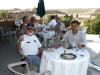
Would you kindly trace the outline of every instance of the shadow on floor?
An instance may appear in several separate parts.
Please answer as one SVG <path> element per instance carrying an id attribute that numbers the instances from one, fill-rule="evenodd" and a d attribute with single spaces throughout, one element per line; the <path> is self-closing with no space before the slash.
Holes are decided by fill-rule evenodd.
<path id="1" fill-rule="evenodd" d="M 21 57 L 17 51 L 16 50 L 16 40 L 14 39 L 8 40 L 4 39 L 6 40 L 0 40 L 0 75 L 13 75 L 8 69 L 8 67 L 7 69 L 8 64 L 20 61 Z"/>

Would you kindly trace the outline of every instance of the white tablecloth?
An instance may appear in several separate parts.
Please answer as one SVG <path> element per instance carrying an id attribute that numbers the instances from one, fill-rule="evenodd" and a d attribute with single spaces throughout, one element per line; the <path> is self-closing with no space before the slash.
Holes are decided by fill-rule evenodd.
<path id="1" fill-rule="evenodd" d="M 44 44 L 45 48 L 46 46 L 47 42 L 46 44 L 47 40 L 48 39 L 49 39 L 53 36 L 55 35 L 55 31 L 40 31 L 42 32 L 38 32 L 38 34 L 43 36 L 44 40 Z"/>
<path id="2" fill-rule="evenodd" d="M 55 52 L 50 52 L 44 51 L 42 57 L 41 61 L 40 72 L 43 72 L 47 70 L 51 71 L 51 75 L 87 75 L 87 70 L 89 62 L 90 56 L 88 52 L 86 50 L 82 51 L 81 50 L 77 52 L 77 58 L 73 60 L 62 59 L 60 56 L 64 51 L 64 50 L 61 46 L 60 48 L 54 51 Z M 72 50 L 68 50 L 67 52 L 74 52 Z M 85 56 L 80 56 L 80 54 L 83 54 Z"/>

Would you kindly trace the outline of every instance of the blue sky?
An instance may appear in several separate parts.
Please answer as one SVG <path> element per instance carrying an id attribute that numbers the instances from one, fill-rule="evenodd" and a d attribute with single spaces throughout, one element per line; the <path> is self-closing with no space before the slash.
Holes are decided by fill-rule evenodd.
<path id="1" fill-rule="evenodd" d="M 100 8 L 100 0 L 44 0 L 45 4 L 45 8 L 48 9 L 59 9 L 74 8 Z M 39 0 L 0 0 L 0 9 L 10 9 L 17 8 L 24 9 L 37 7 L 38 1 Z"/>

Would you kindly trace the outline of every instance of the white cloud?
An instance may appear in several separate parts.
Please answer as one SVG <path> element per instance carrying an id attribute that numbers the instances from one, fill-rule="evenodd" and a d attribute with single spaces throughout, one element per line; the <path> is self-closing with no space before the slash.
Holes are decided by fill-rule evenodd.
<path id="1" fill-rule="evenodd" d="M 71 8 L 100 8 L 100 1 L 98 0 L 44 0 L 45 4 L 45 8 L 48 9 L 56 9 Z M 25 9 L 30 8 L 37 7 L 38 1 L 39 0 L 1 0 L 0 3 L 0 9 L 7 9 L 18 8 Z"/>

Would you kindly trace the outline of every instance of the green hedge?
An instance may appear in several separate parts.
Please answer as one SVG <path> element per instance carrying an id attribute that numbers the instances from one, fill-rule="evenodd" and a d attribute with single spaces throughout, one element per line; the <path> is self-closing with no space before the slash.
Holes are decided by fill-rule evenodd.
<path id="1" fill-rule="evenodd" d="M 62 20 L 65 24 L 65 26 L 66 28 L 71 26 L 70 25 L 70 24 L 73 18 L 73 15 L 71 15 L 65 14 L 65 15 L 62 19 Z"/>
<path id="2" fill-rule="evenodd" d="M 92 15 L 96 17 L 92 18 L 90 18 L 85 20 L 83 24 L 83 26 L 88 27 L 87 32 L 89 34 L 100 34 L 100 15 Z"/>

